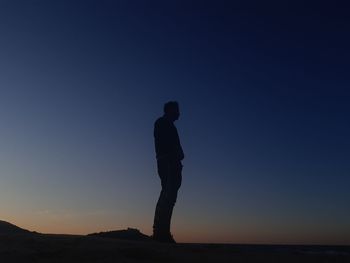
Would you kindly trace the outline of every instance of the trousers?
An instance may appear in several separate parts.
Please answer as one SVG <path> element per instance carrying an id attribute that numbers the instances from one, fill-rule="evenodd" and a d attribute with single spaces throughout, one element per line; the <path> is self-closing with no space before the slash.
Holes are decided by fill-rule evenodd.
<path id="1" fill-rule="evenodd" d="M 157 160 L 157 164 L 158 174 L 160 178 L 161 182 L 161 190 L 159 198 L 156 206 L 154 218 L 153 231 L 154 235 L 166 235 L 170 234 L 170 227 L 173 210 L 175 203 L 176 203 L 178 191 L 181 185 L 182 179 L 182 165 L 180 160 L 174 160 L 161 159 Z"/>

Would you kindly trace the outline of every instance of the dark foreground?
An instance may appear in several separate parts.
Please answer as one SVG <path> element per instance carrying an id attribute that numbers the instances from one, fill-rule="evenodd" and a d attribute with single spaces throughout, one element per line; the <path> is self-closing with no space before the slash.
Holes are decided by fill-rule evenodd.
<path id="1" fill-rule="evenodd" d="M 350 247 L 318 246 L 275 246 L 253 245 L 197 244 L 182 244 L 170 245 L 160 244 L 150 241 L 131 241 L 89 236 L 59 235 L 36 234 L 34 235 L 0 235 L 0 263 L 15 262 L 87 262 L 179 262 L 183 263 L 188 262 L 270 262 L 277 262 L 281 263 L 296 262 L 313 262 L 317 263 L 328 262 L 350 262 Z"/>

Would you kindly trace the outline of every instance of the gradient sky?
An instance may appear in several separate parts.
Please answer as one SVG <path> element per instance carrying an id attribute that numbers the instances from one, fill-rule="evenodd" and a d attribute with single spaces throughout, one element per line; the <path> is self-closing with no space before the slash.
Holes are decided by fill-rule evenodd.
<path id="1" fill-rule="evenodd" d="M 53 233 L 86 233 L 130 227 L 138 228 L 146 234 L 151 234 L 154 209 L 160 190 L 160 182 L 157 175 L 153 141 L 153 122 L 161 115 L 164 101 L 179 100 L 182 115 L 177 125 L 185 153 L 183 180 L 173 218 L 173 234 L 179 242 L 350 244 L 350 76 L 350 29 L 349 8 L 335 1 L 318 1 L 309 5 L 292 1 L 259 1 L 242 4 L 247 1 L 33 1 L 1 0 L 0 8 L 0 218 L 31 230 Z"/>

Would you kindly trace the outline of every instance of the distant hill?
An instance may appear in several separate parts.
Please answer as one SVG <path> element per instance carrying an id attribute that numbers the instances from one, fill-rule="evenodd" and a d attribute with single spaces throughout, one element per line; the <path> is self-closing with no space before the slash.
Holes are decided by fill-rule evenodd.
<path id="1" fill-rule="evenodd" d="M 142 233 L 137 229 L 131 228 L 129 228 L 125 230 L 119 230 L 113 231 L 103 232 L 88 234 L 88 236 L 100 237 L 111 238 L 122 239 L 138 241 L 148 241 L 152 240 L 150 237 Z"/>
<path id="2" fill-rule="evenodd" d="M 0 220 L 0 234 L 7 234 L 5 235 L 12 234 L 24 234 L 33 233 L 29 231 L 28 230 L 17 227 L 17 226 L 5 221 Z"/>

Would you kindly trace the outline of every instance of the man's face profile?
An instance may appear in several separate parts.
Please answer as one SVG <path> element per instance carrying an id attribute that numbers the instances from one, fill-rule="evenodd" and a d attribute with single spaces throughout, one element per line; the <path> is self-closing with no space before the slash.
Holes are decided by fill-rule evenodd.
<path id="1" fill-rule="evenodd" d="M 174 110 L 174 120 L 178 120 L 180 115 L 179 107 L 175 107 Z"/>
<path id="2" fill-rule="evenodd" d="M 179 107 L 175 106 L 171 108 L 170 113 L 171 117 L 174 121 L 179 119 L 180 114 Z"/>
<path id="3" fill-rule="evenodd" d="M 171 121 L 175 121 L 179 119 L 180 113 L 179 106 L 177 105 L 171 105 L 171 106 L 166 108 L 165 113 L 165 114 Z"/>

